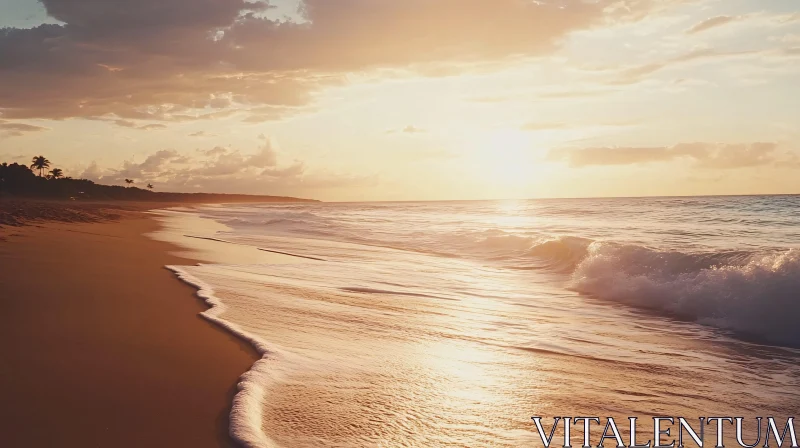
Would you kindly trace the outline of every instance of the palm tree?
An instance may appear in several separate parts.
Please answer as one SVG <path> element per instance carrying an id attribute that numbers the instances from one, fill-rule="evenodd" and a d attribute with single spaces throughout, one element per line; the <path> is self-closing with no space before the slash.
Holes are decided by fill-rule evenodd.
<path id="1" fill-rule="evenodd" d="M 149 184 L 148 182 L 147 187 L 149 190 L 153 190 L 154 186 L 150 183 Z"/>
<path id="2" fill-rule="evenodd" d="M 125 179 L 126 184 L 130 185 L 134 183 L 134 180 L 130 179 L 125 178 L 127 179 Z"/>
<path id="3" fill-rule="evenodd" d="M 49 168 L 51 162 L 43 156 L 35 156 L 32 160 L 31 169 L 39 169 L 39 176 L 42 177 L 45 169 Z"/>
<path id="4" fill-rule="evenodd" d="M 63 170 L 59 168 L 54 168 L 54 169 L 50 171 L 50 178 L 53 179 L 58 179 L 62 177 L 63 177 Z"/>

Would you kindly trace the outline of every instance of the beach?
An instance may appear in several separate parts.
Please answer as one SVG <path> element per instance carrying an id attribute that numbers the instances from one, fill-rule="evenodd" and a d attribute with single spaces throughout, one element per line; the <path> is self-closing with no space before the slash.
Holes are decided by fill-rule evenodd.
<path id="1" fill-rule="evenodd" d="M 800 252 L 796 237 L 798 197 L 736 197 L 392 203 L 148 204 L 130 202 L 69 205 L 27 204 L 9 214 L 28 225 L 2 228 L 0 290 L 0 398 L 0 446 L 61 447 L 199 447 L 230 446 L 303 448 L 401 446 L 433 448 L 540 446 L 531 416 L 601 415 L 627 422 L 627 417 L 678 416 L 737 415 L 747 417 L 796 415 L 800 396 L 800 333 L 796 330 L 797 307 L 791 307 L 798 287 Z"/>
<path id="2" fill-rule="evenodd" d="M 193 260 L 169 254 L 175 247 L 143 236 L 160 228 L 158 223 L 144 212 L 153 204 L 124 203 L 84 208 L 85 222 L 56 223 L 51 220 L 76 221 L 59 213 L 55 218 L 35 214 L 25 217 L 33 225 L 1 228 L 4 240 L 0 241 L 0 349 L 0 394 L 3 404 L 0 417 L 0 446 L 85 447 L 233 446 L 228 434 L 228 417 L 238 378 L 258 358 L 251 347 L 198 315 L 208 307 L 196 297 L 195 289 L 181 282 L 164 266 L 194 264 Z"/>

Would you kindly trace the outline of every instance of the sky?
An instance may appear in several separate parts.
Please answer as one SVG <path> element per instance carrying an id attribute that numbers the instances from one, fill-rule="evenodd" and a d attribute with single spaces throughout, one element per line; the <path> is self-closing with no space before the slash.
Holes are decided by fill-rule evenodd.
<path id="1" fill-rule="evenodd" d="M 0 132 L 0 161 L 26 163 L 41 153 L 68 175 L 116 185 L 133 178 L 137 185 L 154 184 L 157 191 L 216 192 L 287 195 L 333 201 L 489 199 L 512 198 L 800 193 L 800 0 L 70 0 L 4 0 L 0 5 Z"/>

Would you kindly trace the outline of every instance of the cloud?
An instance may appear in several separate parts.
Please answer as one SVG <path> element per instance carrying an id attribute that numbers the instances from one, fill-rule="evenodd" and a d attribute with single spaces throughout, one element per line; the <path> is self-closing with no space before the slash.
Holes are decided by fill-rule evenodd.
<path id="1" fill-rule="evenodd" d="M 192 133 L 187 136 L 192 137 L 215 137 L 218 135 L 214 134 L 208 133 L 204 131 L 197 131 L 199 132 Z"/>
<path id="2" fill-rule="evenodd" d="M 377 181 L 376 176 L 356 176 L 328 171 L 310 171 L 303 161 L 297 160 L 285 165 L 279 163 L 278 154 L 269 139 L 265 138 L 263 146 L 253 153 L 245 154 L 234 148 L 216 147 L 206 150 L 198 150 L 191 156 L 181 154 L 174 150 L 161 150 L 151 154 L 141 163 L 125 161 L 119 167 L 102 169 L 94 162 L 82 172 L 82 177 L 105 183 L 122 184 L 126 178 L 135 180 L 138 184 L 157 183 L 161 191 L 209 192 L 293 195 L 313 195 L 317 190 L 374 185 Z"/>
<path id="3" fill-rule="evenodd" d="M 121 119 L 117 119 L 119 120 L 114 120 L 114 124 L 118 126 L 127 128 L 147 131 L 154 130 L 162 130 L 167 128 L 167 126 L 160 123 L 140 125 L 133 121 Z"/>
<path id="4" fill-rule="evenodd" d="M 47 131 L 49 128 L 11 121 L 0 120 L 0 137 L 12 137 L 21 136 L 29 133 L 33 133 Z"/>
<path id="5" fill-rule="evenodd" d="M 139 127 L 138 129 L 145 130 L 162 130 L 167 128 L 167 126 L 163 124 L 147 124 L 149 125 L 144 125 Z"/>
<path id="6" fill-rule="evenodd" d="M 762 55 L 766 52 L 756 50 L 722 51 L 710 48 L 698 48 L 691 51 L 660 61 L 625 67 L 604 67 L 587 70 L 596 74 L 609 76 L 605 82 L 607 85 L 618 86 L 636 84 L 642 82 L 651 75 L 663 70 L 690 63 L 736 58 L 743 58 Z"/>
<path id="7" fill-rule="evenodd" d="M 277 154 L 269 141 L 259 150 L 259 152 L 249 157 L 246 162 L 250 165 L 261 168 L 268 167 L 274 167 L 277 163 Z"/>
<path id="8" fill-rule="evenodd" d="M 272 167 L 265 168 L 260 174 L 260 176 L 264 176 L 274 178 L 296 177 L 301 175 L 305 172 L 306 168 L 304 162 L 297 161 L 291 165 L 287 167 L 282 168 Z"/>
<path id="9" fill-rule="evenodd" d="M 128 120 L 115 120 L 114 122 L 117 126 L 129 128 L 137 128 L 138 126 L 136 123 Z"/>
<path id="10" fill-rule="evenodd" d="M 742 168 L 780 163 L 783 155 L 777 153 L 778 144 L 773 142 L 758 142 L 749 144 L 706 144 L 698 143 L 677 145 L 675 148 L 679 151 L 694 152 L 692 156 L 700 167 L 716 169 L 729 169 Z"/>
<path id="11" fill-rule="evenodd" d="M 800 23 L 800 12 L 796 12 L 798 13 L 785 14 L 777 16 L 778 23 L 783 24 L 789 24 Z"/>
<path id="12" fill-rule="evenodd" d="M 782 54 L 785 56 L 791 57 L 800 56 L 800 46 L 796 46 L 798 47 L 791 47 L 783 49 Z"/>
<path id="13" fill-rule="evenodd" d="M 386 131 L 387 134 L 401 133 L 408 134 L 415 134 L 426 133 L 427 130 L 411 125 L 409 125 L 401 129 L 391 129 Z"/>
<path id="14" fill-rule="evenodd" d="M 800 44 L 800 34 L 796 34 L 791 33 L 780 36 L 782 37 L 772 39 L 772 40 L 776 40 L 783 43 L 792 44 Z"/>
<path id="15" fill-rule="evenodd" d="M 0 33 L 0 104 L 6 118 L 23 119 L 39 118 L 110 117 L 121 120 L 188 121 L 249 112 L 247 122 L 272 120 L 303 111 L 318 90 L 345 82 L 347 73 L 384 68 L 411 68 L 422 71 L 431 66 L 449 67 L 550 53 L 568 33 L 594 26 L 619 14 L 606 7 L 620 3 L 616 0 L 537 2 L 514 0 L 338 0 L 304 0 L 299 21 L 273 21 L 263 16 L 269 2 L 248 0 L 40 0 L 50 16 L 63 24 L 46 24 L 30 29 L 4 29 Z M 635 9 L 658 5 L 657 0 L 638 0 Z"/>
<path id="16" fill-rule="evenodd" d="M 192 158 L 182 155 L 175 150 L 160 150 L 150 155 L 142 162 L 124 161 L 121 167 L 103 171 L 93 162 L 83 175 L 90 179 L 114 183 L 120 183 L 127 178 L 150 181 L 163 181 L 164 176 L 168 178 L 178 176 L 187 177 L 214 177 L 238 174 L 255 176 L 261 170 L 275 166 L 277 162 L 277 156 L 271 145 L 267 144 L 254 154 L 244 155 L 239 151 L 228 148 L 218 147 L 207 150 L 198 150 L 199 158 Z"/>
<path id="17" fill-rule="evenodd" d="M 211 157 L 216 157 L 221 155 L 226 154 L 230 151 L 230 149 L 224 147 L 218 146 L 208 150 L 198 150 L 198 153 L 199 152 L 206 156 Z"/>
<path id="18" fill-rule="evenodd" d="M 566 0 L 557 5 L 543 2 L 521 2 L 517 0 L 498 0 L 490 2 L 483 0 L 408 0 L 400 2 L 393 0 L 305 0 L 304 11 L 307 21 L 303 23 L 276 23 L 250 16 L 224 34 L 230 42 L 247 48 L 252 44 L 270 42 L 278 47 L 267 51 L 266 58 L 238 59 L 248 67 L 263 69 L 264 59 L 270 59 L 268 67 L 291 70 L 353 71 L 377 67 L 403 67 L 413 64 L 449 61 L 470 62 L 480 60 L 494 60 L 514 55 L 539 54 L 552 50 L 557 39 L 571 31 L 589 26 L 603 18 L 603 9 L 610 1 L 589 2 Z"/>
<path id="19" fill-rule="evenodd" d="M 81 173 L 80 178 L 84 179 L 97 180 L 101 178 L 103 174 L 96 161 L 94 161 Z"/>
<path id="20" fill-rule="evenodd" d="M 568 162 L 570 166 L 576 167 L 597 166 L 630 165 L 672 161 L 683 159 L 693 161 L 699 168 L 718 169 L 733 169 L 775 164 L 779 164 L 792 154 L 778 154 L 778 144 L 770 142 L 758 142 L 746 144 L 702 143 L 683 143 L 668 147 L 600 147 L 576 149 L 566 148 L 551 150 L 548 156 L 549 160 Z"/>
<path id="21" fill-rule="evenodd" d="M 217 176 L 239 174 L 247 172 L 253 176 L 254 170 L 259 169 L 272 168 L 277 165 L 277 154 L 269 141 L 253 155 L 244 155 L 239 151 L 226 148 L 216 147 L 203 153 L 206 157 L 201 166 L 193 169 L 191 173 L 204 176 Z"/>
<path id="22" fill-rule="evenodd" d="M 166 163 L 173 162 L 178 163 L 185 162 L 185 158 L 179 155 L 177 151 L 173 150 L 161 150 L 146 158 L 144 162 L 136 166 L 139 173 L 155 173 L 160 172 Z"/>
<path id="23" fill-rule="evenodd" d="M 272 106 L 262 106 L 252 108 L 247 111 L 249 115 L 242 120 L 244 123 L 262 123 L 272 121 L 278 121 L 305 111 L 310 113 L 313 109 L 309 107 Z"/>
<path id="24" fill-rule="evenodd" d="M 672 160 L 680 155 L 671 153 L 669 148 L 665 147 L 596 147 L 594 148 L 572 149 L 559 149 L 551 150 L 549 154 L 549 160 L 567 160 L 572 167 L 579 167 L 597 165 L 629 165 L 641 163 Z"/>
<path id="25" fill-rule="evenodd" d="M 716 16 L 703 21 L 693 26 L 693 27 L 686 31 L 687 34 L 694 34 L 698 33 L 727 24 L 740 19 L 740 17 L 730 16 Z"/>
<path id="26" fill-rule="evenodd" d="M 94 161 L 90 167 L 81 175 L 89 179 L 115 183 L 121 183 L 128 178 L 137 180 L 138 179 L 149 178 L 164 171 L 167 166 L 172 163 L 185 163 L 186 159 L 174 150 L 161 150 L 149 156 L 141 163 L 137 163 L 130 161 L 123 162 L 122 167 L 106 172 L 101 172 Z"/>

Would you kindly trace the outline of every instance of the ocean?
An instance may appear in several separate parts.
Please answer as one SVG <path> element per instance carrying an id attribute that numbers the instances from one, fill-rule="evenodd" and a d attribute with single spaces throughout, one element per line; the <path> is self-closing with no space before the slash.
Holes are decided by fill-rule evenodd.
<path id="1" fill-rule="evenodd" d="M 205 316 L 253 343 L 264 356 L 242 378 L 231 416 L 233 436 L 248 447 L 511 447 L 542 445 L 530 416 L 602 415 L 607 416 L 796 415 L 800 402 L 800 196 L 752 196 L 393 203 L 330 203 L 223 205 L 178 208 L 160 214 L 167 228 L 157 236 L 202 253 L 202 265 L 170 267 L 212 306 Z"/>

